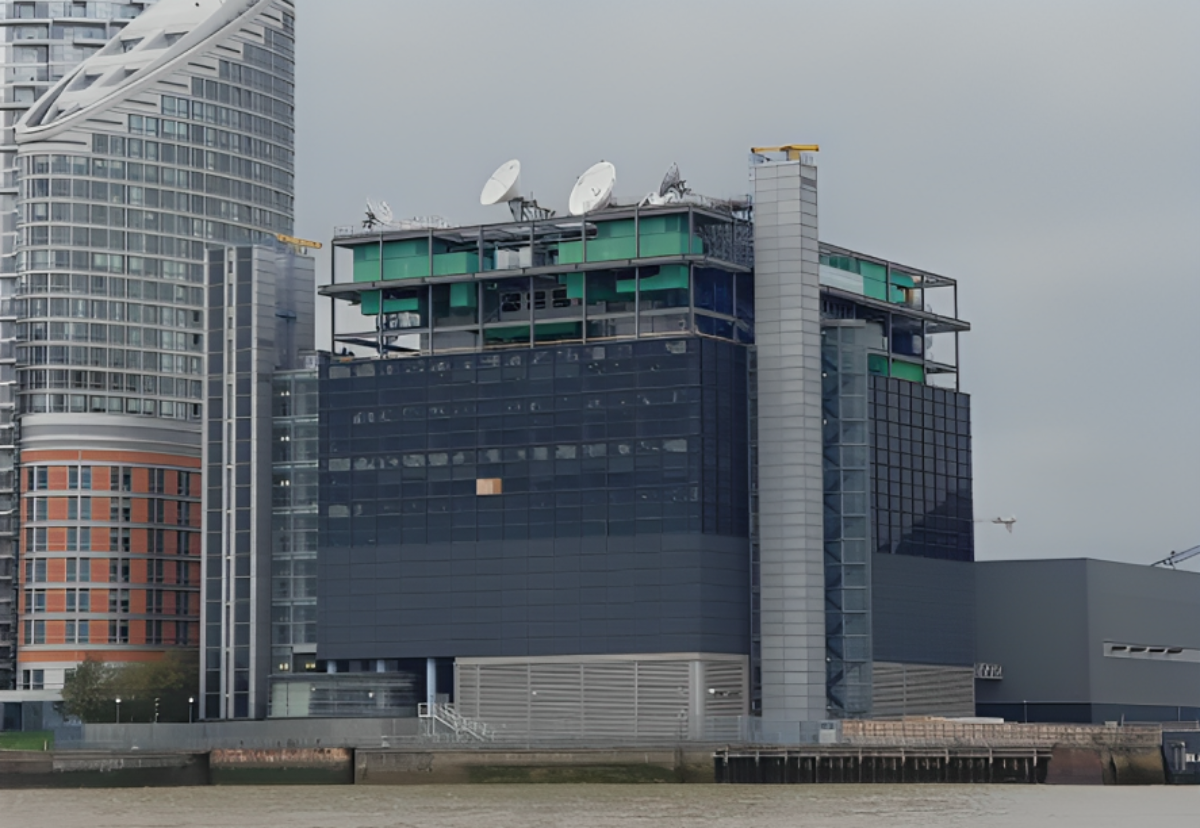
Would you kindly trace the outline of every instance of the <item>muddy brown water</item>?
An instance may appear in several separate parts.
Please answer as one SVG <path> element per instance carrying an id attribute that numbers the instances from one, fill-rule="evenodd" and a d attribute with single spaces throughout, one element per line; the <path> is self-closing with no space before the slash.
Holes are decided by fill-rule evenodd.
<path id="1" fill-rule="evenodd" d="M 465 785 L 457 786 L 384 788 L 350 787 L 200 788 L 84 791 L 0 791 L 0 825 L 45 828 L 397 828 L 683 828 L 693 826 L 708 828 L 827 828 L 948 828 L 1005 826 L 1083 828 L 1200 824 L 1200 788 L 1095 788 L 1012 786 L 740 786 L 718 785 Z"/>

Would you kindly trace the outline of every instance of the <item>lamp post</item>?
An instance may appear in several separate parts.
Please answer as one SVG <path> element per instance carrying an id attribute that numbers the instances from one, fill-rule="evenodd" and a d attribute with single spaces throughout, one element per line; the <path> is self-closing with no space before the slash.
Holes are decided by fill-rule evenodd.
<path id="1" fill-rule="evenodd" d="M 189 711 L 189 724 L 193 723 L 194 719 L 193 712 L 193 708 L 195 701 L 195 697 L 188 697 Z"/>
<path id="2" fill-rule="evenodd" d="M 120 712 L 121 698 L 115 698 L 116 712 L 116 723 L 119 724 L 120 722 Z"/>
<path id="3" fill-rule="evenodd" d="M 160 698 L 155 696 L 154 703 L 154 717 L 153 721 L 157 724 L 159 721 L 159 708 Z"/>

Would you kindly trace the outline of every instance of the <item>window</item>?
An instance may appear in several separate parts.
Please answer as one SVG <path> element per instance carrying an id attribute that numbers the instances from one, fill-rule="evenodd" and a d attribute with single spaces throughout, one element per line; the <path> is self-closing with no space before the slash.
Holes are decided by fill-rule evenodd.
<path id="1" fill-rule="evenodd" d="M 110 529 L 110 551 L 127 553 L 131 551 L 130 530 L 126 529 Z"/>
<path id="2" fill-rule="evenodd" d="M 109 561 L 109 582 L 116 583 L 128 583 L 130 579 L 130 559 L 126 558 L 122 559 L 113 559 Z"/>
<path id="3" fill-rule="evenodd" d="M 150 583 L 164 583 L 165 580 L 164 571 L 165 562 L 161 560 L 153 560 L 148 562 L 147 566 L 148 570 L 148 579 Z"/>
<path id="4" fill-rule="evenodd" d="M 81 570 L 79 559 L 72 558 L 66 560 L 66 582 L 73 583 L 81 580 L 80 576 Z"/>
<path id="5" fill-rule="evenodd" d="M 90 625 L 88 621 L 75 621 L 71 620 L 66 622 L 65 631 L 65 643 L 70 644 L 84 644 L 89 643 L 89 629 Z"/>
<path id="6" fill-rule="evenodd" d="M 26 583 L 45 583 L 47 580 L 47 561 L 43 559 L 26 559 Z"/>
<path id="7" fill-rule="evenodd" d="M 130 492 L 132 489 L 132 473 L 130 468 L 126 467 L 112 467 L 110 470 L 110 487 L 112 491 Z"/>
<path id="8" fill-rule="evenodd" d="M 90 591 L 85 589 L 66 590 L 66 612 L 78 612 L 85 613 L 90 612 Z"/>
<path id="9" fill-rule="evenodd" d="M 188 472 L 179 472 L 177 478 L 177 494 L 181 497 L 191 497 L 191 483 L 192 475 Z"/>
<path id="10" fill-rule="evenodd" d="M 91 478 L 92 472 L 91 467 L 70 467 L 68 470 L 68 488 L 71 490 L 91 490 Z"/>
<path id="11" fill-rule="evenodd" d="M 26 599 L 25 606 L 26 612 L 37 613 L 46 611 L 46 594 L 44 590 L 26 590 Z"/>
<path id="12" fill-rule="evenodd" d="M 177 561 L 175 565 L 175 583 L 181 585 L 189 585 L 191 582 L 191 567 L 187 562 Z"/>
<path id="13" fill-rule="evenodd" d="M 108 633 L 109 643 L 118 644 L 129 644 L 129 626 L 127 621 L 110 621 Z"/>
<path id="14" fill-rule="evenodd" d="M 165 480 L 166 472 L 162 469 L 149 469 L 149 491 L 158 494 L 165 493 Z"/>
<path id="15" fill-rule="evenodd" d="M 45 629 L 46 621 L 38 621 L 26 621 L 24 625 L 25 629 L 25 634 L 24 639 L 26 644 L 45 644 Z M 42 671 L 34 671 L 39 673 Z"/>
<path id="16" fill-rule="evenodd" d="M 109 602 L 108 613 L 113 614 L 122 613 L 127 614 L 129 611 L 129 590 L 123 589 L 118 590 L 109 590 Z"/>
<path id="17" fill-rule="evenodd" d="M 186 502 L 179 502 L 177 505 L 177 525 L 184 526 L 191 526 L 191 504 Z"/>

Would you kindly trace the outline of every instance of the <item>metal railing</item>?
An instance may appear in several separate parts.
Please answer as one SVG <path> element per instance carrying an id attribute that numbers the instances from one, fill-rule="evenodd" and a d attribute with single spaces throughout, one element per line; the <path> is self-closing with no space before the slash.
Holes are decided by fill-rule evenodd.
<path id="1" fill-rule="evenodd" d="M 456 738 L 478 741 L 494 741 L 496 732 L 487 724 L 459 714 L 451 703 L 420 703 L 418 707 L 418 717 L 434 724 L 429 735 L 436 736 L 436 723 L 440 723 L 451 730 Z"/>

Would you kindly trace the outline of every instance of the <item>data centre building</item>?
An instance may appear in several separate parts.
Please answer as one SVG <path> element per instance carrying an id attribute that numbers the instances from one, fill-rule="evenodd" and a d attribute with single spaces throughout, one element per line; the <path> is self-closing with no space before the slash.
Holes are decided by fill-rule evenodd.
<path id="1" fill-rule="evenodd" d="M 321 290 L 334 307 L 333 358 L 320 369 L 317 664 L 366 694 L 363 676 L 411 676 L 414 700 L 453 700 L 458 714 L 510 735 L 633 738 L 704 737 L 724 723 L 753 713 L 785 735 L 796 723 L 872 715 L 973 714 L 974 602 L 969 399 L 957 390 L 957 286 L 952 279 L 817 242 L 817 167 L 797 153 L 753 155 L 754 194 L 732 202 L 692 198 L 657 206 L 609 206 L 580 218 L 525 220 L 467 227 L 397 225 L 345 231 L 335 239 L 334 282 Z"/>

